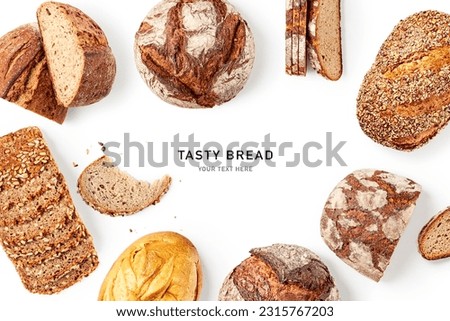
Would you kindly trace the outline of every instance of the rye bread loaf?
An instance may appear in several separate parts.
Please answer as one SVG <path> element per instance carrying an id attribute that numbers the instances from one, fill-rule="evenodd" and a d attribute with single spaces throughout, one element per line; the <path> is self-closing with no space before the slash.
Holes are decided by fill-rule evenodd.
<path id="1" fill-rule="evenodd" d="M 432 218 L 427 223 L 422 229 L 418 238 L 418 248 L 421 255 L 428 260 L 435 260 L 450 257 L 450 206 L 444 210 L 440 212 Z"/>
<path id="2" fill-rule="evenodd" d="M 83 171 L 78 180 L 78 190 L 84 201 L 93 208 L 101 213 L 116 216 L 130 215 L 140 211 L 151 205 L 157 204 L 168 190 L 171 184 L 171 177 L 165 176 L 151 183 L 137 180 L 127 173 L 114 166 L 111 159 L 107 156 L 103 156 L 92 163 Z"/>
<path id="3" fill-rule="evenodd" d="M 340 0 L 308 0 L 308 21 L 307 44 L 307 55 L 312 67 L 320 74 L 326 78 L 334 81 L 340 79 L 343 71 L 342 58 L 341 29 L 341 15 Z"/>
<path id="4" fill-rule="evenodd" d="M 298 75 L 305 76 L 307 70 L 306 47 L 307 23 L 308 12 L 307 11 L 307 0 L 286 0 L 286 29 L 285 38 L 286 68 L 286 73 L 290 75 Z"/>
<path id="5" fill-rule="evenodd" d="M 9 258 L 15 266 L 25 288 L 34 293 L 50 294 L 59 292 L 77 282 L 94 271 L 98 264 L 98 259 L 91 236 L 85 227 L 73 204 L 64 178 L 60 172 L 40 131 L 37 127 L 28 127 L 0 138 L 0 209 L 0 220 L 2 224 L 0 228 L 0 241 Z M 38 194 L 43 190 L 52 190 L 60 196 L 52 195 L 51 202 L 35 201 L 46 193 Z M 83 269 L 72 274 L 73 269 Z M 9 203 L 9 197 L 14 201 Z M 42 188 L 35 188 L 39 184 Z M 19 210 L 24 207 L 26 211 Z M 45 177 L 45 181 L 39 180 Z M 14 210 L 14 214 L 9 213 Z"/>
<path id="6" fill-rule="evenodd" d="M 182 107 L 195 108 L 214 107 L 230 100 L 236 96 L 244 86 L 250 74 L 253 64 L 255 47 L 252 33 L 244 19 L 226 0 L 163 0 L 152 9 L 142 23 L 136 34 L 135 43 L 135 56 L 137 67 L 143 79 L 153 92 L 165 101 Z"/>
<path id="7" fill-rule="evenodd" d="M 450 72 L 450 15 L 436 11 L 424 11 L 412 15 L 399 22 L 381 47 L 372 66 L 365 76 L 360 89 L 357 101 L 357 116 L 361 127 L 364 133 L 376 142 L 395 149 L 409 151 L 422 146 L 437 134 L 448 122 L 450 118 L 450 84 L 449 80 Z"/>
<path id="8" fill-rule="evenodd" d="M 346 263 L 362 274 L 376 281 L 381 279 L 401 236 L 405 229 L 413 212 L 417 200 L 421 191 L 421 186 L 409 179 L 385 171 L 365 169 L 355 171 L 346 177 L 334 188 L 326 202 L 320 224 L 322 238 L 331 250 Z"/>
<path id="9" fill-rule="evenodd" d="M 114 56 L 103 31 L 93 19 L 77 8 L 70 5 L 57 2 L 45 2 L 37 9 L 37 17 L 54 89 L 58 100 L 65 107 L 85 106 L 96 102 L 108 95 L 114 82 L 116 71 L 116 65 Z"/>
<path id="10" fill-rule="evenodd" d="M 316 254 L 306 248 L 294 245 L 280 244 L 275 244 L 271 246 L 250 250 L 251 256 L 238 265 L 226 278 L 220 290 L 219 301 L 324 301 L 339 300 L 339 294 L 334 280 L 327 267 Z"/>
<path id="11" fill-rule="evenodd" d="M 36 24 L 25 24 L 9 32 L 0 38 L 0 97 L 47 118 L 61 124 L 65 119 L 68 110 L 58 103 L 55 97 L 40 34 Z"/>

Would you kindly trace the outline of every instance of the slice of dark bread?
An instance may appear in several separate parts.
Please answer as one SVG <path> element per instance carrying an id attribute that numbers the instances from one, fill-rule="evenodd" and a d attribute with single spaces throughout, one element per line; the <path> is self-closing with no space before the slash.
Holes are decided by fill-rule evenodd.
<path id="1" fill-rule="evenodd" d="M 137 180 L 133 177 L 112 164 L 112 160 L 105 155 L 92 163 L 83 171 L 78 180 L 78 190 L 85 202 L 99 212 L 113 216 L 128 215 L 138 212 L 151 205 L 158 203 L 163 195 L 168 191 L 171 183 L 171 177 L 166 176 L 151 183 Z"/>
<path id="2" fill-rule="evenodd" d="M 444 210 L 440 212 L 429 221 L 422 229 L 418 238 L 418 246 L 420 254 L 427 260 L 435 260 L 450 257 L 450 206 Z"/>
<path id="3" fill-rule="evenodd" d="M 324 77 L 333 80 L 338 80 L 341 76 L 343 71 L 342 60 L 341 27 L 341 19 L 340 0 L 308 0 L 308 11 L 309 9 L 308 20 L 307 49 L 308 59 L 315 70 Z"/>

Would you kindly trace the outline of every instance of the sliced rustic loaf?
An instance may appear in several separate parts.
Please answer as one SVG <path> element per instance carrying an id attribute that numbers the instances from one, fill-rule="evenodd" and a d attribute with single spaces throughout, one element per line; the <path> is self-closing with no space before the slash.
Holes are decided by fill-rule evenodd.
<path id="1" fill-rule="evenodd" d="M 55 2 L 45 2 L 37 9 L 37 17 L 43 40 L 44 47 L 54 88 L 58 101 L 66 107 L 84 106 L 98 101 L 108 95 L 112 87 L 116 71 L 115 59 L 109 46 L 106 36 L 100 27 L 88 16 L 80 10 L 67 4 Z"/>
<path id="2" fill-rule="evenodd" d="M 286 0 L 286 32 L 285 36 L 286 38 L 285 42 L 286 48 L 286 72 L 290 75 L 298 75 L 305 76 L 307 70 L 306 47 L 307 21 L 307 0 Z"/>
<path id="3" fill-rule="evenodd" d="M 83 171 L 78 180 L 78 190 L 85 202 L 99 212 L 113 216 L 128 215 L 138 212 L 151 205 L 158 203 L 163 195 L 167 192 L 171 183 L 171 178 L 166 176 L 151 183 L 137 180 L 125 172 L 114 166 L 111 159 L 106 156 L 103 156 L 92 163 Z"/>
<path id="4" fill-rule="evenodd" d="M 54 93 L 40 34 L 36 24 L 26 24 L 15 29 L 9 32 L 0 38 L 0 97 L 47 118 L 58 123 L 63 123 L 68 110 L 58 103 Z"/>
<path id="5" fill-rule="evenodd" d="M 419 235 L 418 239 L 419 253 L 426 259 L 431 260 L 435 260 L 443 258 L 450 257 L 450 206 L 432 218 L 422 229 Z"/>
<path id="6" fill-rule="evenodd" d="M 340 0 L 308 0 L 308 11 L 309 9 L 308 22 L 307 55 L 312 67 L 321 75 L 331 80 L 338 80 L 341 76 L 343 71 L 342 60 L 341 27 L 341 19 Z"/>

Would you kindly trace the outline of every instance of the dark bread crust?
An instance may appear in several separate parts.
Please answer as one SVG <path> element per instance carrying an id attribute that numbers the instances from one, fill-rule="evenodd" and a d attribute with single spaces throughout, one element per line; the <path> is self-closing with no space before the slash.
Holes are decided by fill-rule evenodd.
<path id="1" fill-rule="evenodd" d="M 450 217 L 450 206 L 434 216 L 424 225 L 419 234 L 418 239 L 418 249 L 422 257 L 428 260 L 435 260 L 450 257 L 450 223 L 449 225 Z M 439 231 L 440 228 L 445 228 L 445 232 Z"/>
<path id="2" fill-rule="evenodd" d="M 306 47 L 307 24 L 308 12 L 308 5 L 307 0 L 286 0 L 286 31 L 285 35 L 286 47 L 286 73 L 290 75 L 298 75 L 305 76 L 307 70 Z"/>

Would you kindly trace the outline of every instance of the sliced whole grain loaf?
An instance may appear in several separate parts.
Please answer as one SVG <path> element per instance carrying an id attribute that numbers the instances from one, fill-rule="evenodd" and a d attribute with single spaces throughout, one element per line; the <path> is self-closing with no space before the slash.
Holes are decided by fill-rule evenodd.
<path id="1" fill-rule="evenodd" d="M 286 73 L 290 75 L 300 75 L 305 76 L 307 70 L 306 47 L 307 21 L 307 0 L 286 0 L 286 31 L 285 35 L 286 57 Z"/>
<path id="2" fill-rule="evenodd" d="M 421 191 L 420 185 L 409 179 L 395 174 L 378 170 L 364 169 L 355 171 L 347 176 L 334 188 L 326 202 L 320 224 L 321 236 L 330 249 L 347 264 L 362 274 L 376 281 L 381 279 L 390 261 L 392 255 L 410 219 Z"/>
<path id="3" fill-rule="evenodd" d="M 92 163 L 83 171 L 78 180 L 78 190 L 84 201 L 89 205 L 99 212 L 113 216 L 128 215 L 138 212 L 151 205 L 158 203 L 162 197 L 168 190 L 171 184 L 171 177 L 166 176 L 151 183 L 137 180 L 127 173 L 114 166 L 111 159 L 106 156 L 103 156 Z"/>
<path id="4" fill-rule="evenodd" d="M 66 107 L 83 106 L 94 103 L 108 95 L 115 79 L 116 65 L 114 56 L 104 33 L 94 20 L 77 8 L 66 4 L 55 2 L 45 2 L 37 9 L 37 16 L 40 30 L 42 35 L 45 52 L 56 96 L 59 102 Z"/>
<path id="5" fill-rule="evenodd" d="M 25 24 L 9 32 L 0 38 L 0 97 L 47 118 L 61 124 L 65 119 L 68 110 L 58 103 L 54 93 L 40 34 L 36 24 Z"/>
<path id="6" fill-rule="evenodd" d="M 418 246 L 420 254 L 427 260 L 435 260 L 450 257 L 450 206 L 444 210 L 440 212 L 432 218 L 430 220 L 422 229 L 418 238 Z"/>
<path id="7" fill-rule="evenodd" d="M 342 59 L 341 28 L 341 15 L 340 0 L 308 0 L 308 21 L 307 44 L 307 55 L 312 67 L 320 74 L 326 78 L 332 80 L 339 80 L 343 72 Z"/>
<path id="8" fill-rule="evenodd" d="M 79 281 L 83 277 L 88 275 L 97 268 L 98 260 L 91 236 L 85 227 L 73 204 L 65 180 L 58 168 L 39 129 L 35 127 L 28 127 L 0 138 L 0 207 L 0 219 L 2 223 L 0 230 L 0 241 L 9 258 L 16 268 L 25 287 L 32 292 L 50 294 L 58 292 Z M 34 197 L 42 191 L 51 189 L 61 194 L 59 197 L 49 196 L 50 203 L 41 206 Z M 25 208 L 29 211 L 38 211 L 38 215 L 21 212 L 17 208 Z M 11 196 L 15 203 L 11 206 L 5 195 Z M 35 184 L 47 184 L 42 188 L 37 188 Z M 84 269 L 75 273 L 71 273 L 73 269 Z M 17 217 L 24 217 L 18 225 Z M 46 177 L 45 181 L 38 180 L 41 176 Z M 22 200 L 23 204 L 19 205 L 16 200 Z M 70 276 L 66 280 L 61 278 L 65 275 Z M 10 214 L 9 211 L 18 211 L 16 214 Z M 86 260 L 86 264 L 80 265 Z"/>

